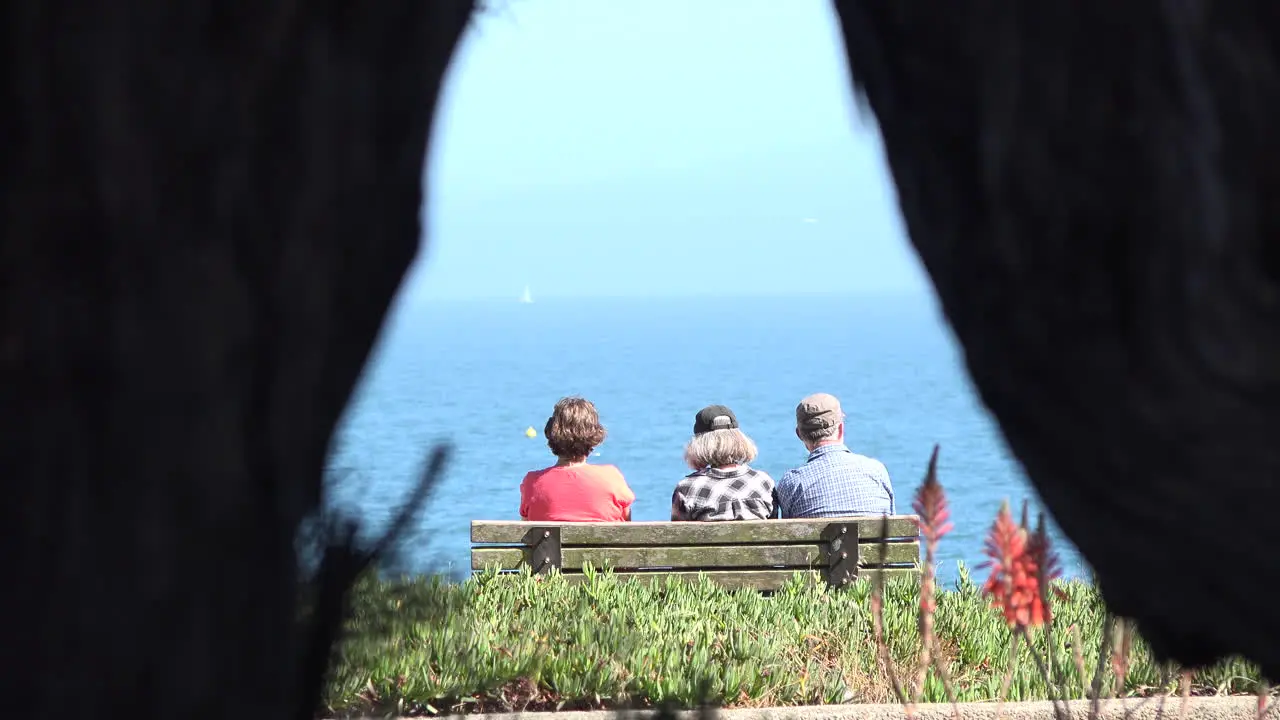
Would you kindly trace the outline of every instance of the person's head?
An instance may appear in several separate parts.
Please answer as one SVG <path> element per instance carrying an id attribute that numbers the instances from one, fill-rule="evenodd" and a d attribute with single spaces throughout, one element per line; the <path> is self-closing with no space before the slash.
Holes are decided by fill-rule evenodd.
<path id="1" fill-rule="evenodd" d="M 712 405 L 700 410 L 695 417 L 693 437 L 686 446 L 684 456 L 686 462 L 691 469 L 698 470 L 750 463 L 757 457 L 757 448 L 751 439 L 740 430 L 736 417 L 730 409 L 722 405 Z"/>
<path id="2" fill-rule="evenodd" d="M 563 398 L 556 403 L 551 416 L 546 423 L 544 431 L 548 446 L 555 456 L 563 460 L 585 460 L 595 448 L 603 442 L 608 432 L 600 422 L 596 408 L 591 402 L 580 397 L 572 396 Z"/>
<path id="3" fill-rule="evenodd" d="M 809 451 L 826 444 L 839 443 L 844 441 L 844 416 L 839 401 L 834 396 L 824 393 L 818 393 L 805 397 L 796 407 L 796 434 Z"/>

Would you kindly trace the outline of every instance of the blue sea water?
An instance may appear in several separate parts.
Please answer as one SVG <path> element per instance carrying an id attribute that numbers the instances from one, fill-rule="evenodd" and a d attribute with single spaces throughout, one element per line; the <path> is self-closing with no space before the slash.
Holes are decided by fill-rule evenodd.
<path id="1" fill-rule="evenodd" d="M 610 435 L 592 461 L 616 464 L 637 494 L 634 520 L 667 520 L 673 485 L 687 472 L 681 460 L 696 410 L 709 403 L 728 404 L 761 451 L 755 464 L 776 478 L 805 459 L 806 452 L 794 435 L 794 406 L 802 396 L 827 391 L 840 398 L 847 414 L 847 441 L 855 451 L 881 459 L 891 472 L 900 513 L 907 513 L 934 443 L 940 444 L 939 476 L 950 498 L 955 529 L 940 547 L 941 578 L 955 580 L 958 560 L 972 567 L 982 561 L 982 539 L 1003 500 L 1016 507 L 1036 497 L 965 374 L 959 348 L 931 297 L 828 297 L 637 299 L 437 302 L 400 305 L 390 316 L 337 435 L 331 457 L 330 503 L 363 517 L 370 532 L 379 531 L 410 490 L 433 443 L 448 440 L 455 448 L 445 480 L 406 542 L 399 570 L 467 572 L 470 523 L 471 519 L 518 519 L 519 483 L 525 472 L 553 462 L 540 431 L 556 399 L 571 393 L 595 402 Z M 1075 552 L 1053 527 L 1067 575 L 1085 572 Z M 540 433 L 534 440 L 524 434 L 530 425 Z"/>

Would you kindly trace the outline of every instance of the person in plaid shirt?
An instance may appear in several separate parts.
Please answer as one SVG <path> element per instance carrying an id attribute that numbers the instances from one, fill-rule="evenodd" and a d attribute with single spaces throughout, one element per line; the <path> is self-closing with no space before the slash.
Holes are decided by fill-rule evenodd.
<path id="1" fill-rule="evenodd" d="M 838 399 L 824 392 L 805 397 L 796 408 L 796 434 L 809 452 L 807 463 L 783 474 L 776 485 L 776 504 L 783 518 L 812 518 L 894 514 L 896 510 L 894 492 L 887 469 L 880 461 L 855 453 L 845 445 L 845 417 Z"/>
<path id="2" fill-rule="evenodd" d="M 712 405 L 699 411 L 695 418 L 693 437 L 685 448 L 685 460 L 693 472 L 678 483 L 673 494 L 671 517 L 673 521 L 704 521 L 768 519 L 774 512 L 773 496 L 774 482 L 768 474 L 748 466 L 757 457 L 757 449 L 753 441 L 740 430 L 736 415 L 724 405 Z"/>

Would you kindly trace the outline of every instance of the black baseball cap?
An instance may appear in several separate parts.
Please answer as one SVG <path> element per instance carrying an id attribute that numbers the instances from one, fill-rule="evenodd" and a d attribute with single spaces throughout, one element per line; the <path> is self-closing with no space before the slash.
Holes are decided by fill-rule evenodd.
<path id="1" fill-rule="evenodd" d="M 726 429 L 737 429 L 739 425 L 735 415 L 728 407 L 721 405 L 710 405 L 699 411 L 695 417 L 694 430 L 695 435 L 715 430 Z"/>

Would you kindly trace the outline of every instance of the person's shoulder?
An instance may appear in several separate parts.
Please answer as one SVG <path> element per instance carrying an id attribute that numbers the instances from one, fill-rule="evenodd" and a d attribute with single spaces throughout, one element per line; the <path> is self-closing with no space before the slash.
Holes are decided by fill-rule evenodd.
<path id="1" fill-rule="evenodd" d="M 805 471 L 805 466 L 801 466 L 788 469 L 777 479 L 777 484 L 789 483 L 797 480 L 802 476 Z"/>
<path id="2" fill-rule="evenodd" d="M 766 471 L 754 468 L 751 468 L 751 473 L 752 481 L 756 488 L 765 490 L 771 492 L 777 488 L 778 482 L 770 475 Z"/>
<path id="3" fill-rule="evenodd" d="M 555 468 L 543 468 L 527 471 L 521 481 L 520 486 L 523 491 L 537 483 L 539 479 L 543 477 L 546 473 Z"/>
<path id="4" fill-rule="evenodd" d="M 626 481 L 623 473 L 618 467 L 612 464 L 595 464 L 584 466 L 594 475 L 600 479 L 619 484 L 626 485 Z"/>
<path id="5" fill-rule="evenodd" d="M 687 474 L 677 481 L 677 487 L 687 487 L 706 477 L 706 474 L 704 470 L 697 470 Z"/>
<path id="6" fill-rule="evenodd" d="M 887 467 L 883 462 L 876 458 L 864 455 L 858 455 L 859 461 L 866 465 L 868 469 L 876 474 L 880 474 L 888 477 L 888 471 Z"/>
<path id="7" fill-rule="evenodd" d="M 621 502 L 628 504 L 635 500 L 635 495 L 625 479 L 620 469 L 611 464 L 587 465 L 590 470 Z"/>

